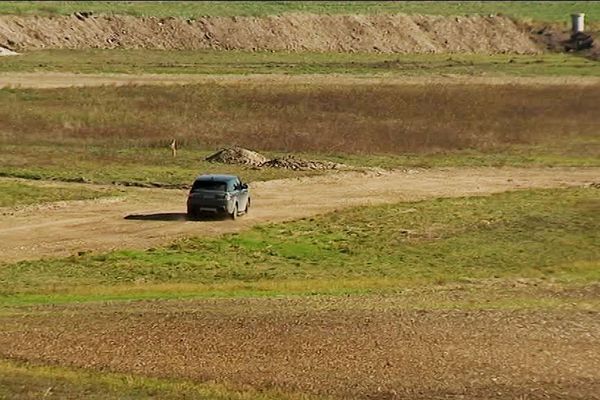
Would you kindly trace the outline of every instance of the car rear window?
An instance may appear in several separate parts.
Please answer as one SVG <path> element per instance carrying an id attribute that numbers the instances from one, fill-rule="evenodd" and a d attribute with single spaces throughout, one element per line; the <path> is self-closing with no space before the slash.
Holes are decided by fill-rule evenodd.
<path id="1" fill-rule="evenodd" d="M 216 181 L 195 181 L 192 187 L 192 191 L 202 190 L 221 191 L 226 191 L 226 182 Z"/>

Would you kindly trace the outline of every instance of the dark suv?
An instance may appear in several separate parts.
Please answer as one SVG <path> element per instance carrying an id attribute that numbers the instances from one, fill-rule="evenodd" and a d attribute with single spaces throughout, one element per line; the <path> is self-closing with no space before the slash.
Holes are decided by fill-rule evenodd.
<path id="1" fill-rule="evenodd" d="M 190 218 L 197 218 L 202 212 L 223 213 L 227 214 L 234 220 L 241 214 L 247 213 L 251 203 L 248 185 L 242 182 L 239 177 L 231 175 L 202 175 L 195 180 L 189 194 L 187 202 L 187 213 Z"/>

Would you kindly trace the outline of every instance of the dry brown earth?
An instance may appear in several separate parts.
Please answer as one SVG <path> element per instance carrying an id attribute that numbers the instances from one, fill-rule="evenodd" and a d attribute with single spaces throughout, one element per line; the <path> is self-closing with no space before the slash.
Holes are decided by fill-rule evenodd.
<path id="1" fill-rule="evenodd" d="M 486 17 L 482 16 L 457 17 L 392 15 L 320 15 L 303 13 L 260 17 L 207 17 L 195 19 L 119 16 L 20 16 L 6 15 L 0 17 L 0 46 L 17 51 L 53 48 L 81 49 L 88 48 L 206 49 L 241 50 L 367 52 L 426 53 L 537 53 L 541 50 L 525 30 L 508 18 L 497 16 Z"/>
<path id="2" fill-rule="evenodd" d="M 332 298 L 327 297 L 149 302 L 39 307 L 31 313 L 0 317 L 0 357 L 164 377 L 183 377 L 198 381 L 223 383 L 229 386 L 311 393 L 342 398 L 386 399 L 598 399 L 600 392 L 600 315 L 595 311 L 420 310 L 406 305 L 407 299 L 394 296 L 355 296 Z"/>
<path id="3" fill-rule="evenodd" d="M 170 189 L 128 189 L 126 196 L 116 199 L 63 203 L 58 205 L 31 207 L 21 210 L 4 209 L 0 217 L 0 253 L 5 261 L 11 261 L 72 254 L 78 251 L 102 251 L 120 248 L 146 248 L 165 243 L 178 237 L 193 235 L 212 235 L 243 230 L 260 223 L 291 220 L 352 206 L 418 200 L 430 198 L 482 195 L 516 189 L 579 186 L 598 181 L 600 168 L 448 168 L 384 172 L 339 172 L 317 177 L 251 183 L 253 207 L 250 214 L 235 221 L 187 221 L 185 215 L 186 191 Z"/>
<path id="4" fill-rule="evenodd" d="M 545 85 L 560 86 L 567 85 L 584 86 L 600 84 L 600 77 L 580 77 L 576 76 L 554 77 L 467 76 L 455 75 L 413 76 L 354 76 L 330 74 L 326 75 L 286 75 L 280 74 L 238 75 L 178 74 L 85 74 L 62 72 L 5 72 L 0 74 L 0 88 L 8 87 L 19 88 L 40 88 L 44 89 L 53 88 L 113 85 L 119 86 L 126 85 L 166 85 L 214 83 L 235 85 L 248 84 L 274 85 L 279 84 L 352 85 L 446 85 L 450 84 L 521 85 Z"/>

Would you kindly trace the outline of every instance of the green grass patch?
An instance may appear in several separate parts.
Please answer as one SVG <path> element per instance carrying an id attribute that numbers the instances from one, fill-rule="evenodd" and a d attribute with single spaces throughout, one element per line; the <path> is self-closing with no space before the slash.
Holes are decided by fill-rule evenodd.
<path id="1" fill-rule="evenodd" d="M 359 14 L 392 13 L 446 15 L 484 15 L 501 13 L 520 19 L 560 22 L 567 22 L 571 12 L 586 12 L 592 20 L 600 15 L 600 6 L 599 2 L 571 1 L 567 2 L 559 1 L 492 1 L 488 2 L 476 1 L 406 1 L 384 2 L 336 1 L 200 1 L 196 2 L 182 1 L 174 4 L 170 2 L 101 2 L 63 1 L 25 2 L 7 1 L 0 3 L 0 14 L 31 14 L 38 15 L 69 14 L 79 11 L 91 11 L 98 13 L 164 17 L 169 16 L 187 17 L 212 16 L 251 16 L 276 15 L 288 12 L 302 12 L 336 14 Z"/>
<path id="2" fill-rule="evenodd" d="M 516 55 L 499 54 L 495 55 L 461 54 L 410 54 L 344 53 L 310 53 L 219 51 L 204 50 L 200 51 L 148 50 L 99 49 L 75 50 L 56 49 L 27 52 L 17 57 L 3 57 L 0 61 L 0 72 L 37 72 L 41 71 L 87 73 L 166 74 L 337 74 L 391 76 L 421 76 L 445 74 L 476 76 L 600 76 L 600 64 L 582 57 L 564 54 Z"/>
<path id="3" fill-rule="evenodd" d="M 188 399 L 243 400 L 292 399 L 308 399 L 310 396 L 301 396 L 287 395 L 274 391 L 269 392 L 252 390 L 242 391 L 230 389 L 223 385 L 213 384 L 202 384 L 180 379 L 167 379 L 153 378 L 130 374 L 103 372 L 73 368 L 53 366 L 46 366 L 0 359 L 0 399 L 22 400 L 29 399 L 54 398 L 73 399 L 80 398 L 104 400 L 115 399 Z"/>
<path id="4" fill-rule="evenodd" d="M 34 185 L 19 181 L 0 181 L 0 207 L 10 207 L 61 201 L 93 199 L 115 195 L 119 193 L 117 190 L 112 189 L 91 188 L 80 186 L 59 186 L 61 185 L 46 186 Z"/>
<path id="5" fill-rule="evenodd" d="M 0 267 L 0 293 L 4 305 L 95 300 L 219 296 L 248 296 L 281 294 L 356 293 L 463 282 L 523 278 L 582 284 L 600 281 L 600 222 L 597 217 L 600 207 L 597 189 L 573 189 L 521 191 L 482 197 L 444 199 L 371 207 L 362 207 L 286 224 L 275 224 L 256 227 L 247 232 L 216 238 L 200 238 L 179 241 L 168 247 L 141 251 L 123 251 L 8 264 Z"/>

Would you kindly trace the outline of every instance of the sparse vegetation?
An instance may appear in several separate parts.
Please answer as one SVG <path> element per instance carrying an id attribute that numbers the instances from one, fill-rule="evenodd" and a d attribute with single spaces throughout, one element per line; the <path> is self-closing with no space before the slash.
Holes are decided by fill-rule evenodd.
<path id="1" fill-rule="evenodd" d="M 597 138 L 598 115 L 595 106 L 600 100 L 600 90 L 594 85 L 580 87 L 524 86 L 450 85 L 438 86 L 416 85 L 276 85 L 268 86 L 207 84 L 175 87 L 168 86 L 74 88 L 51 90 L 17 90 L 5 89 L 0 91 L 0 128 L 7 141 L 18 135 L 22 143 L 76 143 L 142 146 L 163 146 L 176 136 L 184 146 L 206 148 L 236 144 L 261 150 L 306 152 L 375 153 L 399 154 L 407 152 L 429 152 L 437 150 L 478 149 L 492 149 L 514 144 L 546 143 L 567 138 Z"/>
<path id="2" fill-rule="evenodd" d="M 422 86 L 284 86 L 258 87 L 205 85 L 178 87 L 134 87 L 45 90 L 0 90 L 0 128 L 3 132 L 0 174 L 25 178 L 79 180 L 106 183 L 117 181 L 187 183 L 200 172 L 213 170 L 216 166 L 202 161 L 210 150 L 226 145 L 237 144 L 260 150 L 318 153 L 307 157 L 325 158 L 357 166 L 397 167 L 402 166 L 535 164 L 542 165 L 597 165 L 598 155 L 597 115 L 594 106 L 598 101 L 596 87 L 564 88 L 559 92 L 550 87 Z M 291 176 L 291 172 L 268 169 L 258 170 L 217 166 L 227 172 L 241 173 L 251 180 Z M 176 136 L 184 148 L 176 159 L 169 157 L 168 142 Z M 10 144 L 18 134 L 21 145 Z M 431 118 L 431 110 L 436 110 L 436 118 Z"/>
<path id="3" fill-rule="evenodd" d="M 200 384 L 187 380 L 181 380 L 152 378 L 131 374 L 96 372 L 82 369 L 51 366 L 44 366 L 0 359 L 0 399 L 22 400 L 27 399 L 36 399 L 48 397 L 63 398 L 91 398 L 100 400 L 143 399 L 180 399 L 184 398 L 224 400 L 235 400 L 254 399 L 258 400 L 291 399 L 298 398 L 293 396 L 288 396 L 278 393 L 243 391 L 236 391 L 217 384 Z"/>
<path id="4" fill-rule="evenodd" d="M 50 90 L 28 90 L 6 89 L 0 91 L 0 129 L 3 133 L 0 175 L 30 178 L 86 179 L 97 182 L 132 181 L 156 181 L 166 183 L 187 183 L 202 170 L 210 171 L 215 166 L 201 161 L 212 149 L 235 144 L 259 150 L 307 153 L 306 158 L 325 158 L 358 166 L 504 165 L 518 164 L 559 165 L 599 165 L 598 116 L 595 106 L 600 100 L 596 86 L 571 87 L 517 86 L 453 85 L 442 86 L 400 85 L 316 85 L 288 86 L 283 84 L 268 86 L 236 85 L 211 85 L 77 88 Z M 251 180 L 290 176 L 290 171 L 254 170 L 226 167 L 227 172 L 242 172 Z M 178 159 L 170 158 L 167 146 L 175 136 L 183 146 Z M 12 144 L 17 136 L 20 145 Z"/>
<path id="5" fill-rule="evenodd" d="M 60 201 L 94 199 L 118 194 L 117 190 L 90 188 L 79 186 L 77 187 L 60 185 L 55 185 L 42 187 L 38 185 L 31 185 L 21 181 L 0 181 L 0 207 L 11 207 Z"/>
<path id="6" fill-rule="evenodd" d="M 223 51 L 197 51 L 153 50 L 144 49 L 134 50 L 115 49 L 111 50 L 72 50 L 57 49 L 28 52 L 16 57 L 4 57 L 0 59 L 0 72 L 38 72 L 42 71 L 88 73 L 115 73 L 138 74 L 144 73 L 175 74 L 339 74 L 390 76 L 421 76 L 445 74 L 478 76 L 600 76 L 600 65 L 592 60 L 567 54 L 514 55 L 506 54 L 487 55 L 475 54 L 405 54 L 355 53 L 307 53 Z"/>

